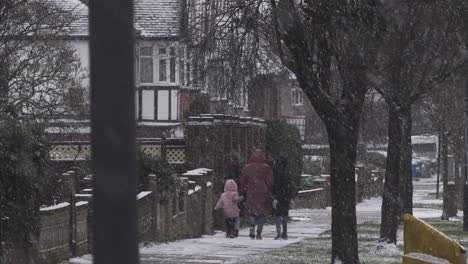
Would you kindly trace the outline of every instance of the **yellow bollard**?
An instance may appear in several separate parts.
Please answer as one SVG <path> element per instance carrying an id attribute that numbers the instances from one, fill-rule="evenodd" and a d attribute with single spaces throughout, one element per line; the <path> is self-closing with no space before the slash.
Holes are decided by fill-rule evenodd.
<path id="1" fill-rule="evenodd" d="M 466 264 L 466 260 L 465 249 L 458 243 L 433 227 L 412 215 L 406 214 L 404 217 L 404 250 L 403 263 L 408 264 L 446 263 L 459 264 Z"/>

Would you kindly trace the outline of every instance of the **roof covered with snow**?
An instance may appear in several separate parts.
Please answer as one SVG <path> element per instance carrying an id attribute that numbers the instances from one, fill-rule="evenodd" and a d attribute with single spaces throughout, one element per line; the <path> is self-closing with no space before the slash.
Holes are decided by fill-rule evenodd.
<path id="1" fill-rule="evenodd" d="M 181 0 L 135 0 L 134 8 L 135 28 L 138 32 L 140 37 L 150 39 L 171 38 L 178 37 L 181 32 Z M 58 7 L 73 16 L 74 20 L 70 25 L 70 32 L 71 37 L 88 37 L 89 33 L 88 26 L 89 22 L 88 11 L 88 7 L 79 0 L 53 0 Z"/>

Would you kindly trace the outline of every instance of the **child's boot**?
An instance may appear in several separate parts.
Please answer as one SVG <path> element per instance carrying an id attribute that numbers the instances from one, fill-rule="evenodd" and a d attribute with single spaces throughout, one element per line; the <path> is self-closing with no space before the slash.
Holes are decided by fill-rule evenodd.
<path id="1" fill-rule="evenodd" d="M 250 229 L 250 231 L 249 235 L 251 239 L 255 239 L 255 225 L 252 225 Z"/>
<path id="2" fill-rule="evenodd" d="M 237 229 L 235 230 L 234 231 L 234 237 L 238 237 L 239 235 L 239 230 Z"/>
<path id="3" fill-rule="evenodd" d="M 261 233 L 257 232 L 256 239 L 258 240 L 262 240 L 262 238 Z"/>

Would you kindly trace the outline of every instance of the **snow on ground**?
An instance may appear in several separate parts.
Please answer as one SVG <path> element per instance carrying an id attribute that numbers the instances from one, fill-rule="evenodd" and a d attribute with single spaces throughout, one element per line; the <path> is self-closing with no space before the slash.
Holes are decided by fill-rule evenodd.
<path id="1" fill-rule="evenodd" d="M 247 255 L 258 253 L 277 248 L 283 247 L 290 244 L 298 242 L 309 237 L 316 237 L 321 233 L 329 229 L 330 225 L 327 223 L 322 223 L 312 224 L 310 220 L 309 222 L 292 222 L 288 227 L 289 240 L 274 240 L 275 233 L 274 226 L 270 225 L 266 226 L 263 233 L 263 240 L 252 240 L 248 235 L 248 229 L 241 230 L 239 238 L 233 239 L 227 239 L 223 232 L 219 232 L 212 236 L 206 235 L 201 238 L 189 239 L 169 243 L 155 244 L 140 248 L 140 255 L 141 263 L 223 263 L 234 260 Z M 87 255 L 82 257 L 71 259 L 70 264 L 92 264 L 92 255 Z"/>
<path id="2" fill-rule="evenodd" d="M 298 242 L 306 238 L 313 238 L 325 231 L 330 229 L 331 208 L 324 209 L 301 209 L 293 210 L 289 213 L 293 221 L 288 225 L 289 240 L 273 240 L 276 234 L 274 225 L 265 226 L 263 234 L 263 240 L 253 240 L 248 237 L 248 229 L 241 230 L 239 239 L 226 239 L 223 232 L 219 232 L 212 236 L 206 235 L 201 238 L 189 239 L 160 244 L 154 244 L 140 248 L 141 264 L 166 263 L 229 263 L 247 255 L 256 254 Z M 369 221 L 379 221 L 382 198 L 372 198 L 361 203 L 356 206 L 358 223 Z M 427 194 L 435 192 L 435 178 L 429 178 L 415 182 L 414 195 L 414 204 L 440 204 L 439 200 L 429 198 Z M 442 215 L 442 211 L 437 209 L 423 208 L 414 208 L 414 216 L 421 218 L 437 218 Z M 93 258 L 89 255 L 69 260 L 69 264 L 91 264 Z M 394 251 L 398 249 L 386 246 L 379 250 Z M 402 241 L 403 234 L 400 229 L 397 240 Z M 461 218 L 453 218 L 454 222 Z"/>
<path id="3" fill-rule="evenodd" d="M 422 200 L 416 201 L 418 202 L 414 204 L 426 204 L 441 205 L 443 204 L 443 200 L 439 199 L 424 199 L 426 200 Z"/>

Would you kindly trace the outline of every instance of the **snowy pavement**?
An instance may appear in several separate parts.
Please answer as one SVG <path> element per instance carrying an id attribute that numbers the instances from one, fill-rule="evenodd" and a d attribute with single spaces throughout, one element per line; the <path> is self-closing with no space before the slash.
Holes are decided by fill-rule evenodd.
<path id="1" fill-rule="evenodd" d="M 244 256 L 286 246 L 287 245 L 298 242 L 306 238 L 316 237 L 323 232 L 330 229 L 330 218 L 328 213 L 320 214 L 327 210 L 316 210 L 317 212 L 313 219 L 291 222 L 288 226 L 288 240 L 274 240 L 276 233 L 274 225 L 266 225 L 262 235 L 264 240 L 252 240 L 248 235 L 248 229 L 241 230 L 239 237 L 235 239 L 229 239 L 225 238 L 224 233 L 220 232 L 212 236 L 205 235 L 201 238 L 189 239 L 173 242 L 153 245 L 140 248 L 140 259 L 142 264 L 148 264 L 165 263 L 169 264 L 176 263 L 185 264 L 228 263 Z M 92 258 L 89 254 L 79 258 L 71 259 L 69 264 L 92 264 Z M 293 212 L 294 216 L 297 213 Z"/>
<path id="2" fill-rule="evenodd" d="M 263 234 L 263 240 L 253 240 L 248 237 L 248 229 L 241 230 L 239 238 L 233 239 L 228 239 L 224 237 L 224 233 L 220 232 L 212 236 L 203 236 L 202 238 L 190 239 L 167 243 L 159 244 L 155 244 L 140 248 L 141 264 L 155 264 L 162 263 L 173 264 L 177 263 L 184 264 L 231 263 L 247 255 L 260 253 L 269 250 L 286 246 L 287 245 L 298 242 L 306 238 L 312 238 L 316 237 L 321 233 L 330 229 L 331 208 L 321 210 L 319 209 L 303 209 L 293 210 L 289 213 L 293 221 L 288 226 L 288 230 L 289 240 L 274 240 L 276 233 L 274 225 L 265 226 Z M 381 198 L 372 198 L 357 205 L 357 215 L 358 223 L 362 223 L 368 221 L 380 221 Z M 416 182 L 414 182 L 414 204 L 440 203 L 436 200 L 429 199 L 427 195 L 435 192 L 435 180 L 431 178 Z M 421 208 L 414 208 L 414 216 L 421 218 L 427 218 L 440 217 L 442 213 L 441 210 Z M 89 254 L 82 257 L 69 260 L 69 264 L 92 264 L 92 258 Z"/>

